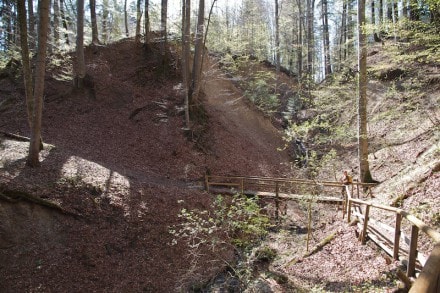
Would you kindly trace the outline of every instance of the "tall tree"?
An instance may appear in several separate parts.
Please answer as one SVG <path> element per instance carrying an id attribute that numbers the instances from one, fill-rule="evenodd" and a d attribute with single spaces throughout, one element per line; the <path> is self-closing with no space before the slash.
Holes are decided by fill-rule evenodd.
<path id="1" fill-rule="evenodd" d="M 53 9 L 54 13 L 53 18 L 53 35 L 54 39 L 53 39 L 55 47 L 56 48 L 58 48 L 59 41 L 60 37 L 59 38 L 60 24 L 60 13 L 59 0 L 53 0 Z"/>
<path id="2" fill-rule="evenodd" d="M 31 138 L 27 163 L 30 166 L 35 167 L 39 165 L 39 156 L 41 141 L 41 134 L 42 114 L 43 106 L 44 82 L 46 65 L 47 43 L 49 24 L 49 12 L 50 0 L 40 0 L 38 8 L 39 13 L 38 32 L 38 42 L 35 75 L 35 83 L 33 97 L 33 110 Z"/>
<path id="3" fill-rule="evenodd" d="M 313 73 L 313 63 L 315 50 L 314 49 L 314 6 L 315 0 L 307 0 L 307 54 L 307 71 L 308 79 L 312 79 Z"/>
<path id="4" fill-rule="evenodd" d="M 126 37 L 129 37 L 129 33 L 128 20 L 127 1 L 129 0 L 125 0 L 124 3 L 124 19 L 125 29 L 125 33 Z"/>
<path id="5" fill-rule="evenodd" d="M 192 84 L 191 97 L 194 101 L 198 101 L 199 94 L 200 90 L 201 77 L 202 69 L 202 60 L 204 52 L 204 48 L 203 44 L 204 38 L 205 4 L 205 0 L 199 0 L 197 27 L 195 44 L 195 48 L 194 59 Z"/>
<path id="6" fill-rule="evenodd" d="M 136 3 L 136 20 L 135 39 L 135 43 L 140 43 L 141 39 L 141 20 L 142 16 L 141 5 L 141 0 L 137 0 Z"/>
<path id="7" fill-rule="evenodd" d="M 76 48 L 76 52 L 75 73 L 74 86 L 79 89 L 84 89 L 84 81 L 86 74 L 85 60 L 84 51 L 84 0 L 77 0 L 77 31 Z"/>
<path id="8" fill-rule="evenodd" d="M 297 0 L 298 12 L 299 17 L 298 18 L 298 44 L 297 53 L 298 79 L 301 81 L 303 73 L 303 54 L 302 50 L 303 36 L 304 19 L 302 5 L 302 0 Z"/>
<path id="9" fill-rule="evenodd" d="M 166 58 L 167 38 L 167 19 L 168 1 L 166 0 L 162 0 L 161 3 L 161 28 L 160 26 L 161 42 L 162 46 L 161 47 L 161 53 L 163 60 L 163 62 L 166 62 L 165 58 Z"/>
<path id="10" fill-rule="evenodd" d="M 64 32 L 64 36 L 66 44 L 69 45 L 70 43 L 68 31 L 69 28 L 68 19 L 66 15 L 65 8 L 64 0 L 60 0 L 60 14 L 63 26 Z"/>
<path id="11" fill-rule="evenodd" d="M 372 182 L 372 176 L 369 168 L 368 153 L 368 143 L 367 120 L 367 67 L 366 69 L 367 61 L 367 48 L 366 37 L 365 4 L 366 0 L 359 0 L 358 7 L 358 61 L 359 77 L 358 110 L 358 150 L 359 162 L 360 178 L 362 182 Z"/>
<path id="12" fill-rule="evenodd" d="M 275 55 L 276 67 L 276 71 L 277 77 L 280 70 L 280 53 L 281 55 L 280 48 L 280 24 L 279 26 L 280 20 L 279 5 L 278 0 L 275 0 Z"/>
<path id="13" fill-rule="evenodd" d="M 330 36 L 329 32 L 328 15 L 328 4 L 327 0 L 321 0 L 322 15 L 323 29 L 323 39 L 324 61 L 324 70 L 325 76 L 330 75 L 332 72 L 330 49 Z"/>
<path id="14" fill-rule="evenodd" d="M 33 105 L 33 86 L 31 66 L 29 54 L 30 52 L 28 42 L 28 33 L 27 26 L 26 13 L 25 0 L 17 0 L 18 17 L 20 34 L 21 50 L 22 63 L 24 83 L 25 90 L 26 106 L 27 111 L 29 128 L 32 129 Z"/>
<path id="15" fill-rule="evenodd" d="M 150 19 L 149 8 L 150 10 L 149 4 L 149 0 L 144 0 L 144 11 L 145 15 L 144 20 L 144 31 L 145 29 L 144 41 L 148 50 L 150 43 Z"/>
<path id="16" fill-rule="evenodd" d="M 28 13 L 28 42 L 30 50 L 35 48 L 35 21 L 33 4 L 33 0 L 29 0 L 27 1 Z"/>
<path id="17" fill-rule="evenodd" d="M 107 43 L 109 38 L 109 1 L 107 0 L 103 0 L 102 9 L 102 17 L 101 21 L 102 27 L 102 32 L 101 34 L 103 43 Z"/>
<path id="18" fill-rule="evenodd" d="M 191 38 L 190 34 L 191 16 L 191 0 L 183 0 L 182 13 L 182 67 L 182 82 L 184 97 L 185 120 L 186 128 L 190 129 L 189 103 L 189 95 L 190 63 L 190 46 Z"/>
<path id="19" fill-rule="evenodd" d="M 100 43 L 99 38 L 97 21 L 96 8 L 96 0 L 91 0 L 89 1 L 90 11 L 91 20 L 92 34 L 92 44 L 97 45 Z"/>

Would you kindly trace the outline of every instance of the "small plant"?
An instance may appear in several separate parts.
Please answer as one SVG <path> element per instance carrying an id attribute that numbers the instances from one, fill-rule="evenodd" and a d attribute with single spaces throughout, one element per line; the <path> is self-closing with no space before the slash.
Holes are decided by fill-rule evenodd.
<path id="1" fill-rule="evenodd" d="M 195 210 L 182 209 L 178 216 L 184 221 L 180 224 L 172 227 L 168 231 L 175 237 L 172 244 L 176 244 L 179 239 L 185 241 L 190 248 L 197 248 L 202 244 L 206 244 L 214 249 L 220 244 L 228 242 L 237 247 L 244 248 L 256 242 L 266 235 L 269 224 L 269 218 L 262 214 L 256 198 L 249 198 L 239 194 L 233 196 L 229 203 L 223 196 L 217 196 L 212 206 L 212 211 L 193 209 Z"/>

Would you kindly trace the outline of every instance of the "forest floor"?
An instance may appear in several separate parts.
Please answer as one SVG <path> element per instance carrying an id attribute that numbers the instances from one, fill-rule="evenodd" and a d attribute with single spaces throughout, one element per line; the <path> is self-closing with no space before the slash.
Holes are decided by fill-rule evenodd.
<path id="1" fill-rule="evenodd" d="M 184 120 L 178 73 L 171 70 L 165 79 L 158 68 L 158 55 L 154 50 L 148 52 L 128 39 L 112 45 L 86 49 L 87 71 L 93 78 L 94 90 L 83 93 L 71 91 L 71 82 L 64 77 L 71 71 L 71 61 L 63 55 L 53 59 L 48 71 L 42 129 L 45 148 L 41 154 L 41 167 L 34 169 L 25 166 L 28 143 L 0 135 L 0 292 L 165 292 L 188 291 L 193 284 L 205 283 L 226 269 L 226 263 L 234 258 L 233 251 L 214 252 L 206 247 L 197 252 L 202 256 L 195 265 L 183 242 L 172 246 L 173 237 L 169 232 L 169 227 L 181 223 L 178 214 L 181 209 L 209 209 L 213 198 L 203 190 L 204 174 L 287 177 L 294 176 L 286 151 L 277 151 L 284 148 L 281 132 L 272 125 L 270 120 L 247 104 L 240 90 L 210 60 L 206 71 L 203 104 L 206 112 L 198 117 L 202 123 L 191 132 L 184 131 Z M 304 253 L 304 229 L 307 217 L 298 204 L 289 203 L 283 224 L 267 241 L 276 243 L 279 258 L 272 268 L 288 276 L 288 284 L 278 284 L 270 274 L 261 274 L 257 279 L 259 292 L 288 292 L 319 286 L 331 292 L 339 292 L 372 284 L 388 291 L 395 286 L 391 272 L 395 271 L 397 264 L 381 253 L 374 245 L 360 246 L 353 235 L 355 230 L 343 221 L 339 210 L 318 205 L 315 209 L 315 227 L 311 247 L 333 232 L 338 236 L 321 251 L 295 264 L 286 261 Z M 2 78 L 0 82 L 0 131 L 29 137 L 27 124 L 22 83 L 12 78 Z M 48 207 L 23 200 L 23 194 L 57 203 L 57 207 Z"/>

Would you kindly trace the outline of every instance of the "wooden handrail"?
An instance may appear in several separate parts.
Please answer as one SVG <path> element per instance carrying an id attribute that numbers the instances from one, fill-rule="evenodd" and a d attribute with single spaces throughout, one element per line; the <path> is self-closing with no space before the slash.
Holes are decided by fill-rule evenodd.
<path id="1" fill-rule="evenodd" d="M 404 210 L 397 208 L 353 198 L 351 190 L 353 186 L 357 186 L 357 195 L 359 198 L 359 187 L 373 187 L 377 184 L 368 183 L 354 182 L 350 185 L 344 185 L 343 183 L 334 181 L 318 181 L 303 179 L 273 178 L 252 176 L 248 177 L 242 176 L 233 176 L 207 175 L 205 179 L 206 187 L 209 192 L 209 185 L 239 186 L 243 194 L 245 183 L 253 185 L 264 182 L 273 183 L 266 185 L 275 187 L 275 200 L 279 201 L 279 189 L 281 185 L 288 184 L 305 184 L 313 186 L 336 187 L 345 187 L 346 191 L 343 210 L 343 217 L 347 212 L 347 219 L 351 222 L 351 211 L 353 206 L 358 208 L 362 205 L 366 206 L 365 214 L 363 214 L 364 223 L 362 227 L 361 243 L 365 243 L 368 228 L 369 213 L 371 208 L 375 208 L 391 212 L 396 215 L 394 242 L 394 246 L 392 252 L 394 260 L 398 258 L 401 234 L 401 222 L 403 218 L 407 219 L 411 224 L 411 237 L 409 243 L 410 249 L 409 249 L 407 273 L 408 277 L 413 277 L 415 272 L 415 265 L 417 253 L 417 242 L 419 231 L 422 231 L 430 237 L 434 242 L 434 248 L 423 267 L 421 273 L 412 286 L 410 291 L 415 293 L 422 292 L 440 292 L 440 233 L 427 225 L 422 221 Z M 229 181 L 234 180 L 238 183 L 226 182 L 219 182 L 215 179 L 220 179 L 224 181 Z M 213 179 L 216 181 L 209 181 Z"/>

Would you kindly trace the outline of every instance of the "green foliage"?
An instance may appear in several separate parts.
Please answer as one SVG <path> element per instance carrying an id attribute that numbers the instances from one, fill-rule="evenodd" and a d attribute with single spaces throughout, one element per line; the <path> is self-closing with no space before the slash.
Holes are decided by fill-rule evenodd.
<path id="1" fill-rule="evenodd" d="M 169 231 L 174 237 L 173 244 L 176 244 L 178 240 L 183 240 L 188 244 L 190 248 L 198 248 L 202 243 L 214 249 L 220 244 L 228 242 L 237 247 L 245 248 L 255 243 L 267 234 L 267 229 L 269 226 L 269 218 L 261 213 L 261 210 L 258 204 L 258 198 L 248 198 L 242 195 L 238 194 L 233 196 L 230 202 L 223 196 L 217 196 L 212 206 L 212 211 L 193 209 L 195 210 L 182 209 L 178 216 L 183 221 L 181 224 L 171 227 Z"/>
<path id="2" fill-rule="evenodd" d="M 280 103 L 278 98 L 276 94 L 273 94 L 273 90 L 268 82 L 270 79 L 274 80 L 274 77 L 272 73 L 264 71 L 259 71 L 247 82 L 245 94 L 247 98 L 251 101 L 261 110 L 266 114 L 270 114 L 276 111 Z"/>

